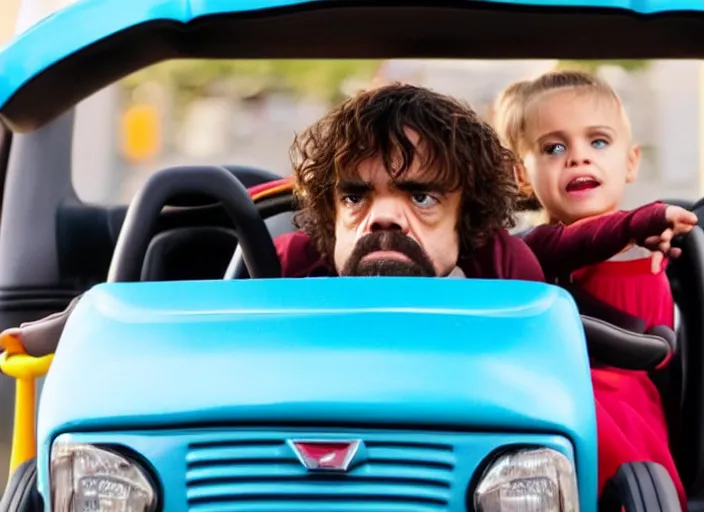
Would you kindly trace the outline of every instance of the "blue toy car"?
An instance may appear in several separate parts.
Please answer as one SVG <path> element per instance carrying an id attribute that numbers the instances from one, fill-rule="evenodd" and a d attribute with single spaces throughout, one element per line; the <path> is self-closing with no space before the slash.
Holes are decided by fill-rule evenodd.
<path id="1" fill-rule="evenodd" d="M 13 303 L 0 318 L 2 328 L 61 309 L 71 298 L 89 288 L 69 318 L 55 354 L 32 357 L 18 347 L 1 355 L 0 370 L 17 379 L 11 475 L 0 506 L 4 511 L 248 511 L 252 512 L 437 511 L 651 512 L 680 510 L 669 475 L 647 460 L 625 466 L 598 505 L 595 409 L 589 375 L 590 355 L 620 351 L 623 360 L 653 360 L 663 348 L 661 340 L 635 336 L 580 314 L 571 295 L 554 285 L 512 281 L 393 278 L 275 279 L 280 273 L 269 219 L 293 210 L 290 182 L 256 169 L 201 166 L 171 168 L 155 173 L 124 212 L 79 203 L 64 180 L 71 167 L 59 149 L 75 102 L 124 75 L 161 60 L 178 57 L 402 57 L 421 53 L 428 56 L 537 57 L 556 52 L 574 57 L 607 55 L 621 41 L 629 56 L 663 55 L 657 36 L 679 37 L 673 46 L 684 55 L 704 54 L 704 44 L 673 28 L 704 24 L 704 14 L 648 18 L 648 14 L 665 9 L 663 2 L 640 2 L 640 13 L 623 11 L 632 3 L 611 1 L 387 3 L 321 1 L 129 0 L 81 0 L 37 24 L 0 52 L 0 118 L 13 134 L 3 139 L 9 160 L 0 233 L 0 305 Z M 698 494 L 704 489 L 702 343 L 704 336 L 704 232 L 697 229 L 685 240 L 686 254 L 670 270 L 674 292 L 684 318 L 673 374 L 666 376 L 674 406 L 670 419 L 674 448 L 696 511 Z M 164 254 L 159 244 L 215 238 L 213 223 L 192 221 L 208 207 L 223 214 L 237 235 L 237 248 L 224 280 L 149 282 L 148 265 Z M 566 33 L 586 24 L 611 27 L 601 41 L 571 41 L 558 50 L 535 36 L 548 25 Z M 106 284 L 65 286 L 68 268 L 94 264 L 107 254 Z M 35 442 L 34 381 L 48 371 L 39 406 Z M 677 9 L 702 10 L 698 3 L 681 1 Z M 516 27 L 510 39 L 495 28 L 512 24 Z"/>

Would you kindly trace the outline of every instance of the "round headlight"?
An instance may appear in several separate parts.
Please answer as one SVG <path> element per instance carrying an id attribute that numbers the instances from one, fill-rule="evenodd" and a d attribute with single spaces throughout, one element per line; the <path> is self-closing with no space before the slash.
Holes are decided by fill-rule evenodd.
<path id="1" fill-rule="evenodd" d="M 56 512 L 102 511 L 107 512 L 152 512 L 156 509 L 157 493 L 146 471 L 136 462 L 112 450 L 87 444 L 78 444 L 58 438 L 53 445 L 51 455 L 51 478 L 52 510 Z"/>
<path id="2" fill-rule="evenodd" d="M 576 477 L 572 463 L 565 455 L 552 449 L 542 448 L 540 449 L 528 449 L 502 455 L 488 467 L 474 493 L 474 505 L 476 512 L 579 512 L 579 504 Z"/>

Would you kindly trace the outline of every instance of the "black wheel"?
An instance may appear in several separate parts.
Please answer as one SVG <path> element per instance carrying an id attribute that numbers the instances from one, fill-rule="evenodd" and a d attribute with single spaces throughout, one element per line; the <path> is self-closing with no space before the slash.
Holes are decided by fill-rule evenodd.
<path id="1" fill-rule="evenodd" d="M 651 462 L 635 462 L 622 465 L 614 477 L 607 482 L 599 502 L 598 512 L 618 512 L 622 510 L 626 512 L 678 512 L 682 511 L 677 491 L 668 472 L 662 465 Z"/>
<path id="2" fill-rule="evenodd" d="M 36 487 L 37 477 L 36 459 L 30 459 L 18 467 L 11 475 L 0 503 L 0 512 L 39 512 L 43 510 L 42 500 Z"/>

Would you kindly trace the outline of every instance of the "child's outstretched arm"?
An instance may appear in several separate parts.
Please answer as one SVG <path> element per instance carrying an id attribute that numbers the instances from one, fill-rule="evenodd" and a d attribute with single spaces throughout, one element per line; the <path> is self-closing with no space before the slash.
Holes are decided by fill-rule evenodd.
<path id="1" fill-rule="evenodd" d="M 536 227 L 526 235 L 525 240 L 537 257 L 548 281 L 552 281 L 585 266 L 595 264 L 606 260 L 623 250 L 631 242 L 665 254 L 670 254 L 670 241 L 675 235 L 690 231 L 697 222 L 697 218 L 694 213 L 676 206 L 670 206 L 660 202 L 655 202 L 630 211 L 621 211 L 606 215 L 582 220 L 568 226 L 562 225 L 545 225 Z M 673 250 L 671 256 L 679 255 Z"/>

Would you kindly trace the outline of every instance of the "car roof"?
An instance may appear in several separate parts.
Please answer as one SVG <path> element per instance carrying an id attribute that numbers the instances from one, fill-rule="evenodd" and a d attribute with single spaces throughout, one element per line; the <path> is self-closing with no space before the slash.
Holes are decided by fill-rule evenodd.
<path id="1" fill-rule="evenodd" d="M 161 61 L 176 58 L 314 58 L 473 57 L 486 58 L 561 57 L 578 58 L 691 57 L 704 53 L 704 42 L 699 35 L 704 12 L 702 0 L 437 0 L 398 2 L 345 0 L 80 0 L 56 12 L 22 32 L 0 52 L 0 119 L 12 130 L 20 132 L 35 130 L 95 91 L 139 69 Z"/>

